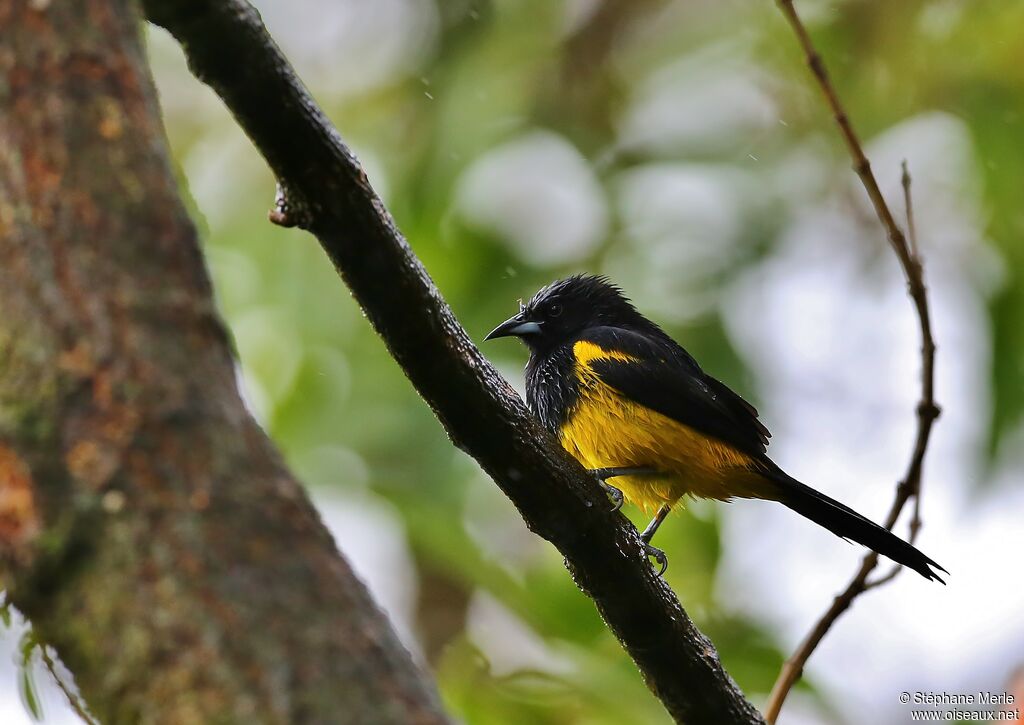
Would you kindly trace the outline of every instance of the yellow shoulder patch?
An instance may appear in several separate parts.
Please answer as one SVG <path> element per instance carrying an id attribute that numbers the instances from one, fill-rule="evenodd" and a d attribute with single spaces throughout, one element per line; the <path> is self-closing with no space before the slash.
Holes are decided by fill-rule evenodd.
<path id="1" fill-rule="evenodd" d="M 579 398 L 560 430 L 561 445 L 587 468 L 624 467 L 653 467 L 662 473 L 655 476 L 630 476 L 617 478 L 611 483 L 623 491 L 627 499 L 646 508 L 655 509 L 663 503 L 672 504 L 684 495 L 725 500 L 734 496 L 758 498 L 764 495 L 765 481 L 752 467 L 752 458 L 737 449 L 624 396 L 603 382 L 591 365 L 594 361 L 605 360 L 640 362 L 639 358 L 623 351 L 607 350 L 592 342 L 580 341 L 573 345 L 579 392 Z"/>
<path id="2" fill-rule="evenodd" d="M 573 351 L 576 361 L 581 364 L 586 365 L 595 360 L 607 359 L 611 359 L 623 361 L 637 361 L 636 357 L 620 351 L 611 350 L 607 350 L 594 343 L 587 341 L 578 341 L 573 346 Z"/>

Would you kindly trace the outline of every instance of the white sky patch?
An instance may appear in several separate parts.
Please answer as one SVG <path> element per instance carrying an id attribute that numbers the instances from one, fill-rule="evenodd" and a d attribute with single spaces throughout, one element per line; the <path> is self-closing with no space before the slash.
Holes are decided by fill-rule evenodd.
<path id="1" fill-rule="evenodd" d="M 436 3 L 430 0 L 306 0 L 299 6 L 287 0 L 263 0 L 256 3 L 270 32 L 305 80 L 319 92 L 336 98 L 367 91 L 397 81 L 414 73 L 435 50 L 440 24 Z"/>
<path id="2" fill-rule="evenodd" d="M 608 217 L 602 189 L 586 159 L 563 137 L 547 131 L 534 131 L 498 146 L 475 161 L 459 180 L 455 203 L 464 219 L 473 226 L 492 232 L 509 245 L 517 256 L 535 265 L 560 265 L 586 258 L 603 239 L 607 231 Z"/>
<path id="3" fill-rule="evenodd" d="M 719 152 L 733 148 L 737 138 L 748 137 L 776 125 L 778 117 L 776 106 L 759 81 L 757 68 L 736 61 L 735 56 L 741 49 L 729 46 L 706 49 L 671 63 L 641 82 L 629 110 L 621 123 L 619 144 L 622 148 L 658 154 L 694 153 L 700 155 Z"/>
<path id="4" fill-rule="evenodd" d="M 356 574 L 367 586 L 376 603 L 381 607 L 396 630 L 404 645 L 421 658 L 418 641 L 414 633 L 417 576 L 406 542 L 404 529 L 400 519 L 383 500 L 367 495 L 353 496 L 322 488 L 310 489 L 311 497 L 325 524 Z"/>
<path id="5" fill-rule="evenodd" d="M 520 670 L 533 670 L 566 675 L 574 670 L 572 660 L 561 656 L 539 635 L 491 595 L 478 590 L 471 600 L 467 614 L 467 634 L 486 654 L 492 670 L 498 677 Z"/>
<path id="6" fill-rule="evenodd" d="M 651 163 L 620 173 L 614 181 L 617 208 L 625 244 L 616 245 L 610 252 L 604 270 L 623 286 L 645 313 L 659 318 L 682 322 L 705 314 L 718 300 L 718 290 L 709 289 L 707 282 L 734 262 L 744 214 L 744 189 L 751 183 L 744 173 L 732 167 L 705 164 Z"/>

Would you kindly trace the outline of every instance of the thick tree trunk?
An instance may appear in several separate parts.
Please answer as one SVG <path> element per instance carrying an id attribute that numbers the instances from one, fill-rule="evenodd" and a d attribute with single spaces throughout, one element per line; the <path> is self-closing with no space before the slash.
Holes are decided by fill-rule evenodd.
<path id="1" fill-rule="evenodd" d="M 56 647 L 94 713 L 105 722 L 444 722 L 434 693 L 339 553 L 310 504 L 240 400 L 228 337 L 216 314 L 193 227 L 179 199 L 140 42 L 136 8 L 126 0 L 0 1 L 0 581 L 44 641 Z"/>

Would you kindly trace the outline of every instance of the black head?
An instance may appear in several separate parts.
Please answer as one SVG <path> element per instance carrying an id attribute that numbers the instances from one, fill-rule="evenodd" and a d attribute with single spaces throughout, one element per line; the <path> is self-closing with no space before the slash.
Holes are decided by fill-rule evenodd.
<path id="1" fill-rule="evenodd" d="M 642 317 L 618 287 L 604 277 L 585 275 L 575 275 L 554 282 L 541 289 L 525 304 L 520 303 L 520 312 L 497 327 L 486 336 L 485 340 L 510 336 L 519 337 L 533 352 L 542 352 L 574 339 L 585 330 L 593 327 L 608 326 L 639 330 L 656 329 L 654 324 Z"/>

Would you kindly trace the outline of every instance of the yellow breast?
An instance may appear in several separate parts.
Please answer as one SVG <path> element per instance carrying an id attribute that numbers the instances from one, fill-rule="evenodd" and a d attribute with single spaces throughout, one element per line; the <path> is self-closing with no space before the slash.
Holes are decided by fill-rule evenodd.
<path id="1" fill-rule="evenodd" d="M 595 344 L 581 341 L 575 344 L 576 371 L 580 396 L 561 430 L 561 444 L 588 469 L 631 466 L 656 468 L 662 475 L 620 477 L 608 481 L 622 490 L 628 500 L 648 510 L 664 503 L 673 504 L 684 495 L 727 500 L 733 496 L 757 497 L 756 485 L 760 477 L 752 473 L 750 457 L 725 443 L 715 440 L 658 412 L 629 400 L 601 381 L 591 366 L 592 361 L 606 359 L 629 361 L 635 359 L 622 352 L 605 350 Z"/>

